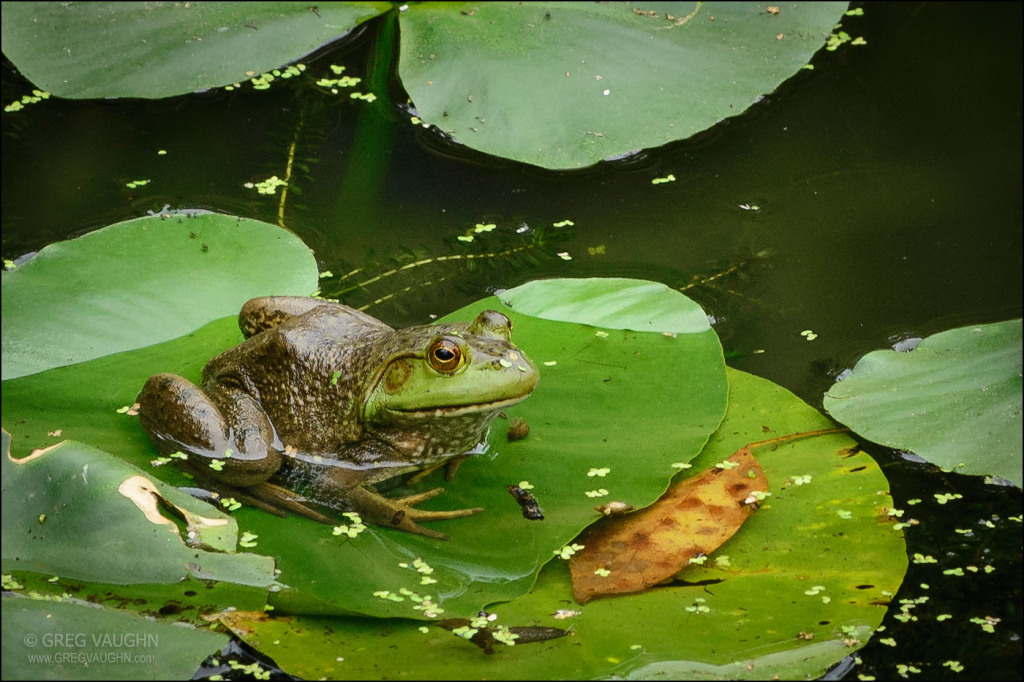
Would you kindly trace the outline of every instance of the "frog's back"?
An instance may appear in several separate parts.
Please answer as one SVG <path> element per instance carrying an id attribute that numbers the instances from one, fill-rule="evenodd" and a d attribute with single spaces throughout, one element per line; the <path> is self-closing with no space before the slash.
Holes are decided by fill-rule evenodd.
<path id="1" fill-rule="evenodd" d="M 357 440 L 362 436 L 362 401 L 376 372 L 376 349 L 394 330 L 376 319 L 343 306 L 333 304 L 321 306 L 258 334 L 211 360 L 204 371 L 204 382 L 229 382 L 241 386 L 261 404 L 283 444 L 294 446 L 301 452 L 329 454 L 345 443 Z"/>

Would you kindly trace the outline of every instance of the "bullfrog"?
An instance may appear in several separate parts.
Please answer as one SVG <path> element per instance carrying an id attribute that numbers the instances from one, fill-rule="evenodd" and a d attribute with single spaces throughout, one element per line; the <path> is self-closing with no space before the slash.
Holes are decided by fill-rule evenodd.
<path id="1" fill-rule="evenodd" d="M 279 296 L 252 299 L 243 305 L 238 320 L 245 341 L 210 360 L 203 370 L 201 387 L 174 373 L 151 376 L 138 396 L 140 424 L 161 454 L 183 453 L 172 460 L 205 487 L 281 516 L 290 511 L 326 523 L 337 523 L 309 505 L 357 512 L 364 521 L 442 539 L 447 536 L 418 523 L 474 515 L 482 508 L 427 512 L 414 507 L 444 491 L 440 488 L 394 499 L 376 490 L 377 484 L 406 473 L 454 466 L 483 443 L 490 425 L 502 410 L 527 398 L 538 384 L 537 366 L 511 341 L 512 323 L 506 315 L 490 309 L 480 313 L 472 322 L 455 322 L 394 329 L 371 316 L 341 304 L 312 298 Z"/>

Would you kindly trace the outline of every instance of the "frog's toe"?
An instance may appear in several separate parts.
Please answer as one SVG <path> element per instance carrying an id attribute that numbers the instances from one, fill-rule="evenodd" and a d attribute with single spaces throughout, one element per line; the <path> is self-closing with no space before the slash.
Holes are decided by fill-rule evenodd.
<path id="1" fill-rule="evenodd" d="M 425 536 L 440 540 L 449 540 L 451 536 L 420 525 L 418 521 L 426 521 L 443 520 L 468 516 L 480 512 L 483 508 L 473 508 L 447 511 L 427 512 L 412 509 L 408 510 L 400 509 L 393 514 L 388 525 L 393 528 L 416 534 Z"/>
<path id="2" fill-rule="evenodd" d="M 436 489 L 429 494 L 425 493 L 395 500 L 396 508 L 390 519 L 389 526 L 409 532 L 443 540 L 450 539 L 448 535 L 420 526 L 418 522 L 438 521 L 465 517 L 473 515 L 483 511 L 482 507 L 441 511 L 421 510 L 415 509 L 411 505 L 440 493 L 443 489 Z"/>
<path id="3" fill-rule="evenodd" d="M 413 507 L 444 492 L 444 488 L 436 488 L 425 492 L 390 500 L 417 521 L 423 521 L 444 520 L 469 516 L 483 511 L 482 507 L 443 511 L 418 510 Z"/>
<path id="4" fill-rule="evenodd" d="M 475 508 L 441 511 L 415 509 L 415 506 L 442 493 L 444 488 L 437 488 L 425 492 L 398 498 L 386 498 L 360 488 L 359 512 L 378 525 L 399 529 L 408 532 L 443 540 L 449 539 L 447 535 L 419 525 L 420 522 L 445 520 L 469 516 L 484 511 L 479 507 Z"/>

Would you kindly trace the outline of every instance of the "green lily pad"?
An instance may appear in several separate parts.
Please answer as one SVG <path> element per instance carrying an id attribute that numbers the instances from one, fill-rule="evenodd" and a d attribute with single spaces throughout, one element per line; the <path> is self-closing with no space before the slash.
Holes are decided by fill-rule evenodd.
<path id="1" fill-rule="evenodd" d="M 272 599 L 279 610 L 422 617 L 410 595 L 401 602 L 375 596 L 373 592 L 413 590 L 448 609 L 470 610 L 490 602 L 511 598 L 528 590 L 543 563 L 599 515 L 592 509 L 613 494 L 646 505 L 663 492 L 675 470 L 671 465 L 695 457 L 723 417 L 727 390 L 721 345 L 695 303 L 661 285 L 643 286 L 625 279 L 618 286 L 632 291 L 638 308 L 660 311 L 669 324 L 681 314 L 703 318 L 705 329 L 672 335 L 558 322 L 521 314 L 490 297 L 449 316 L 469 320 L 488 307 L 505 312 L 515 323 L 515 340 L 541 366 L 541 387 L 508 414 L 526 418 L 532 430 L 528 439 L 510 444 L 499 428 L 492 429 L 489 452 L 464 463 L 444 494 L 431 502 L 438 508 L 485 507 L 483 514 L 442 524 L 453 539 L 447 543 L 385 529 L 373 529 L 354 539 L 333 535 L 329 527 L 296 518 L 282 519 L 247 508 L 236 514 L 242 528 L 259 535 L 257 551 L 278 557 L 284 589 Z M 16 424 L 15 447 L 22 449 L 48 444 L 47 432 L 60 427 L 64 436 L 86 441 L 144 467 L 155 454 L 134 418 L 117 414 L 117 406 L 130 404 L 148 375 L 173 370 L 196 381 L 207 359 L 240 339 L 233 319 L 224 319 L 174 341 L 4 383 L 3 423 Z M 526 521 L 505 486 L 530 480 L 547 516 L 543 522 Z M 577 296 L 578 315 L 615 297 L 605 281 L 589 280 L 593 296 Z M 435 570 L 427 587 L 412 562 L 418 556 Z M 574 282 L 553 279 L 545 284 L 552 299 Z M 442 482 L 436 474 L 421 485 L 432 488 Z M 605 488 L 604 500 L 586 495 Z M 604 476 L 588 475 L 592 469 L 607 468 Z M 660 305 L 644 304 L 648 295 L 658 298 Z M 181 482 L 172 471 L 154 472 Z M 504 294 L 516 300 L 517 289 Z"/>
<path id="2" fill-rule="evenodd" d="M 2 339 L 4 380 L 152 344 L 181 336 L 212 320 L 236 313 L 247 299 L 272 293 L 306 295 L 317 289 L 317 267 L 310 250 L 291 232 L 266 223 L 219 214 L 198 213 L 140 218 L 119 223 L 72 240 L 51 244 L 15 270 L 2 272 L 2 315 L 6 323 Z"/>
<path id="3" fill-rule="evenodd" d="M 207 656 L 220 650 L 228 641 L 226 634 L 159 622 L 133 614 L 83 603 L 74 599 L 49 600 L 33 599 L 16 593 L 3 599 L 2 675 L 5 680 L 69 680 L 178 680 L 191 678 Z"/>
<path id="4" fill-rule="evenodd" d="M 77 99 L 119 97 L 159 98 L 189 93 L 244 81 L 293 61 L 391 7 L 387 2 L 361 2 L 308 4 L 284 2 L 192 3 L 101 2 L 77 3 L 47 2 L 5 2 L 2 35 L 4 53 L 33 84 L 58 96 Z"/>
<path id="5" fill-rule="evenodd" d="M 582 608 L 574 604 L 567 566 L 559 560 L 547 564 L 531 593 L 488 609 L 499 615 L 493 625 L 568 628 L 572 636 L 509 647 L 498 645 L 493 656 L 438 626 L 421 632 L 422 622 L 338 618 L 254 618 L 234 630 L 245 641 L 271 657 L 287 671 L 304 679 L 397 677 L 443 679 L 587 679 L 617 677 L 635 679 L 751 678 L 813 679 L 866 643 L 883 619 L 887 604 L 898 590 L 908 565 L 904 536 L 887 513 L 892 505 L 887 482 L 877 464 L 846 435 L 836 434 L 754 449 L 773 492 L 737 534 L 707 559 L 705 566 L 692 566 L 679 574 L 675 583 L 639 594 L 597 599 Z M 694 472 L 713 466 L 750 441 L 832 426 L 826 418 L 781 387 L 743 372 L 729 370 L 730 394 L 728 415 L 693 465 Z M 475 612 L 446 613 L 448 617 L 473 617 Z"/>
<path id="6" fill-rule="evenodd" d="M 120 584 L 177 583 L 190 576 L 263 588 L 263 595 L 274 579 L 273 558 L 236 552 L 237 524 L 233 518 L 153 478 L 150 474 L 90 446 L 68 441 L 16 461 L 9 456 L 11 437 L 5 430 L 2 434 L 3 527 L 2 562 L 3 572 L 24 571 L 86 581 Z M 186 520 L 188 536 L 177 526 L 176 517 Z"/>
<path id="7" fill-rule="evenodd" d="M 657 2 L 640 8 L 626 3 L 537 2 L 525 3 L 463 3 L 414 3 L 398 14 L 401 39 L 398 73 L 422 121 L 477 151 L 553 169 L 578 168 L 691 136 L 749 108 L 799 70 L 825 43 L 848 3 L 817 2 L 785 5 L 770 13 L 757 3 Z M 234 83 L 278 68 L 389 8 L 388 3 L 334 3 L 312 6 L 295 3 L 197 3 L 191 4 L 97 3 L 7 3 L 2 30 L 5 54 L 38 86 L 62 97 L 166 97 Z"/>
<path id="8" fill-rule="evenodd" d="M 504 292 L 500 296 L 503 303 L 521 313 L 550 320 L 574 322 L 605 328 L 660 332 L 666 334 L 703 333 L 712 330 L 705 312 L 697 305 L 680 305 L 678 292 L 658 282 L 619 278 L 582 278 L 533 281 Z"/>
<path id="9" fill-rule="evenodd" d="M 824 397 L 824 406 L 835 418 L 868 439 L 895 448 L 909 450 L 945 469 L 970 474 L 998 476 L 1022 486 L 1022 323 L 1019 319 L 992 324 L 963 327 L 929 336 L 910 352 L 874 351 L 860 359 L 848 377 L 832 386 Z"/>
<path id="10" fill-rule="evenodd" d="M 772 15 L 759 3 L 657 2 L 649 4 L 556 2 L 504 3 L 415 3 L 401 16 L 400 76 L 419 117 L 470 148 L 551 169 L 581 168 L 605 159 L 689 137 L 749 108 L 805 65 L 824 44 L 848 3 L 790 3 Z"/>

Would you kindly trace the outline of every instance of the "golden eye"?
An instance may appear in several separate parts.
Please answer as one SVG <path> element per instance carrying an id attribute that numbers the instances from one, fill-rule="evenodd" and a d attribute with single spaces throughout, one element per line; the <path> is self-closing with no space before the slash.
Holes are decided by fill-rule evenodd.
<path id="1" fill-rule="evenodd" d="M 445 338 L 439 338 L 432 342 L 428 350 L 428 360 L 432 368 L 437 371 L 443 373 L 452 373 L 461 367 L 464 361 L 464 355 L 460 347 L 452 340 Z"/>

